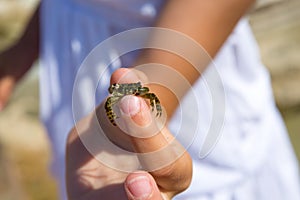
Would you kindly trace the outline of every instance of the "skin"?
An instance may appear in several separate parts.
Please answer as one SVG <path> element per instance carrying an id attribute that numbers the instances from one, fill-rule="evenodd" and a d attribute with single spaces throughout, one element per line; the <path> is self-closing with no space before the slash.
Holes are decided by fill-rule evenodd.
<path id="1" fill-rule="evenodd" d="M 185 1 L 169 0 L 166 4 L 162 11 L 160 16 L 156 22 L 156 26 L 170 29 L 184 34 L 202 46 L 211 58 L 215 56 L 239 20 L 251 7 L 251 5 L 256 1 L 250 0 L 241 1 L 235 0 L 210 1 L 206 0 L 191 0 Z M 207 66 L 206 64 L 210 61 L 209 58 L 204 58 L 199 62 L 205 62 L 199 68 L 198 70 L 183 58 L 169 52 L 153 49 L 145 50 L 135 64 L 139 65 L 147 63 L 157 63 L 169 66 L 180 73 L 184 78 L 192 84 L 196 81 Z M 169 91 L 165 88 L 157 86 L 150 86 L 152 91 L 159 97 L 167 112 L 168 116 L 172 116 L 178 105 L 178 101 L 169 101 L 169 99 L 176 99 L 176 97 Z M 173 78 L 176 82 L 181 91 L 176 94 L 181 98 L 190 89 L 183 87 L 184 83 L 172 77 L 167 77 L 171 79 Z M 149 71 L 145 72 L 148 76 L 156 76 L 157 71 L 153 70 L 153 75 Z M 184 50 L 184 51 L 189 52 L 189 47 L 179 43 Z M 191 51 L 190 53 L 195 61 L 200 54 L 194 54 Z M 159 40 L 159 42 L 163 42 L 168 39 L 167 37 Z"/>
<path id="2" fill-rule="evenodd" d="M 187 188 L 190 182 L 192 174 L 191 159 L 186 152 L 175 162 L 161 169 L 148 172 L 142 171 L 131 173 L 120 172 L 107 167 L 90 155 L 79 139 L 77 129 L 75 128 L 70 132 L 67 144 L 67 178 L 68 194 L 71 199 L 98 199 L 103 196 L 107 199 L 170 199 L 176 194 Z M 254 2 L 253 0 L 221 0 L 217 1 L 211 0 L 190 0 L 184 1 L 168 0 L 156 22 L 156 26 L 170 29 L 181 32 L 203 46 L 210 56 L 214 57 L 240 18 L 244 15 Z M 0 109 L 4 107 L 11 94 L 16 83 L 30 67 L 38 56 L 39 32 L 38 10 L 34 15 L 23 35 L 13 47 L 0 54 Z M 98 118 L 103 115 L 105 120 L 100 121 L 108 138 L 123 149 L 141 153 L 151 152 L 169 145 L 173 137 L 167 128 L 163 127 L 157 134 L 142 139 L 124 133 L 114 126 L 106 119 L 104 107 L 100 105 L 96 111 Z M 166 65 L 177 71 L 192 84 L 200 77 L 200 73 L 205 69 L 206 65 L 201 66 L 199 71 L 184 59 L 171 53 L 154 49 L 144 50 L 134 66 L 146 63 L 158 63 Z M 133 121 L 129 121 L 122 117 L 130 131 L 135 132 L 134 124 L 146 125 L 152 122 L 149 116 L 149 108 L 143 99 L 126 100 L 130 102 L 136 102 L 131 104 L 122 104 L 117 107 L 128 114 Z M 175 101 L 176 97 L 166 88 L 155 85 L 148 85 L 150 91 L 156 94 L 166 110 L 167 120 L 171 117 L 178 105 L 178 101 Z M 112 75 L 111 83 L 115 83 L 144 81 L 147 77 L 151 77 L 157 70 L 142 72 L 133 70 L 119 69 Z M 151 193 L 150 197 L 138 198 L 133 197 L 133 193 L 137 192 L 138 196 L 145 196 L 147 190 Z M 93 130 L 93 124 L 88 124 L 88 116 L 82 120 L 87 123 L 88 130 Z M 141 159 L 142 166 L 146 169 L 151 163 Z M 179 95 L 180 98 L 186 93 L 188 88 L 182 88 Z M 147 135 L 143 128 L 139 131 Z M 183 82 L 177 81 L 179 87 Z M 139 111 L 132 114 L 132 110 Z M 182 148 L 179 144 L 176 148 Z"/>
<path id="3" fill-rule="evenodd" d="M 151 180 L 152 186 L 152 194 L 150 199 L 162 199 L 162 195 L 166 199 L 171 199 L 173 196 L 187 188 L 190 183 L 192 174 L 192 163 L 189 155 L 181 145 L 176 145 L 176 149 L 182 149 L 183 154 L 172 164 L 149 173 L 143 172 L 131 173 L 122 172 L 110 168 L 98 161 L 88 153 L 86 149 L 78 137 L 78 131 L 82 129 L 81 124 L 89 124 L 89 120 L 85 118 L 82 123 L 78 123 L 76 128 L 72 130 L 68 140 L 67 151 L 67 171 L 68 191 L 71 199 L 78 199 L 78 197 L 92 196 L 92 199 L 103 195 L 108 199 L 126 199 L 124 193 L 130 191 L 126 188 L 133 178 L 138 176 L 142 173 L 144 177 Z M 142 97 L 129 96 L 121 100 L 119 107 L 123 112 L 133 120 L 124 119 L 129 132 L 138 129 L 143 131 L 144 138 L 133 137 L 120 130 L 117 126 L 113 126 L 109 121 L 103 108 L 103 104 L 98 107 L 96 111 L 101 126 L 109 139 L 125 150 L 142 153 L 153 152 L 169 145 L 174 138 L 170 132 L 165 126 L 157 133 L 153 135 L 146 127 L 149 127 L 151 123 L 155 123 L 156 117 L 151 115 L 151 109 Z M 140 81 L 138 77 L 133 75 L 131 70 L 127 69 L 121 69 L 112 75 L 112 82 L 121 78 L 121 83 L 135 82 Z M 87 129 L 83 128 L 80 134 L 87 135 L 97 133 L 93 128 L 94 126 L 91 122 Z M 151 168 L 152 163 L 145 160 L 141 160 L 144 169 Z M 170 150 L 167 156 L 171 156 L 175 150 Z M 127 104 L 133 100 L 136 104 Z M 120 115 L 118 120 L 122 120 L 123 115 Z M 140 108 L 136 111 L 132 112 L 136 107 Z M 128 198 L 133 196 L 127 193 Z M 159 155 L 163 159 L 163 155 Z"/>

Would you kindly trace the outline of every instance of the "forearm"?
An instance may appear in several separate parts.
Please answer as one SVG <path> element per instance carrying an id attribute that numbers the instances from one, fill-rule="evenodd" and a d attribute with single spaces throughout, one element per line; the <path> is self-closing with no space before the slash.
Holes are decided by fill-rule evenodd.
<path id="1" fill-rule="evenodd" d="M 238 21 L 247 11 L 255 1 L 253 0 L 242 0 L 244 1 L 236 0 L 189 0 L 183 1 L 173 0 L 169 0 L 157 22 L 157 26 L 167 28 L 181 32 L 189 36 L 203 46 L 209 54 L 213 57 L 217 52 L 228 36 L 232 31 Z"/>
<path id="2" fill-rule="evenodd" d="M 255 0 L 246 0 L 242 1 L 238 0 L 189 0 L 185 1 L 175 0 L 168 0 L 157 21 L 156 26 L 166 28 L 180 32 L 191 38 L 205 49 L 210 56 L 214 57 L 239 20 L 247 11 Z M 196 69 L 193 65 L 180 56 L 161 50 L 152 49 L 143 51 L 137 62 L 137 65 L 147 63 L 158 63 L 166 65 L 176 70 L 192 85 L 199 77 L 201 72 L 205 69 L 206 65 L 202 65 Z M 158 94 L 169 116 L 173 114 L 178 105 L 178 102 L 169 100 L 176 98 L 171 92 L 162 87 L 156 86 L 151 86 L 151 89 Z M 179 80 L 175 80 L 177 85 L 183 89 L 177 94 L 180 98 L 187 92 L 188 88 L 182 87 L 184 84 Z M 191 55 L 194 55 L 195 60 L 202 59 L 199 54 L 191 51 Z M 189 52 L 189 46 L 182 45 L 182 51 Z M 168 41 L 168 38 L 164 39 L 157 39 L 161 42 Z M 158 67 L 153 72 L 153 74 L 157 73 Z M 175 43 L 180 43 L 180 41 L 172 41 Z M 203 62 L 207 65 L 208 60 Z M 165 78 L 173 78 L 168 76 Z"/>

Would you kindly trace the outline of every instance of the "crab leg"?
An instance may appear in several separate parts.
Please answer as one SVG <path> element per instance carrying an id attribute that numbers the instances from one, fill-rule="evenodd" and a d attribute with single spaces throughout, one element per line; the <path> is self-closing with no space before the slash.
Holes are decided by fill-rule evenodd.
<path id="1" fill-rule="evenodd" d="M 117 117 L 112 108 L 113 108 L 113 106 L 119 99 L 119 97 L 117 97 L 111 96 L 107 98 L 105 105 L 106 114 L 110 121 L 115 127 L 116 125 L 115 120 Z"/>
<path id="2" fill-rule="evenodd" d="M 162 115 L 162 110 L 159 99 L 158 98 L 154 93 L 147 93 L 140 96 L 142 97 L 150 100 L 150 105 L 152 109 L 153 112 L 155 107 L 157 112 L 156 117 L 160 116 L 159 117 Z"/>

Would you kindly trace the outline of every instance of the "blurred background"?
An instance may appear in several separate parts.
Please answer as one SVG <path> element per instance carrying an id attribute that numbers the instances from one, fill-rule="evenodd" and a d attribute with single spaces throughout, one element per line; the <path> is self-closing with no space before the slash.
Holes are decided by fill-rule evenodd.
<path id="1" fill-rule="evenodd" d="M 57 199 L 57 190 L 53 179 L 48 171 L 49 165 L 51 158 L 47 137 L 42 126 L 39 121 L 38 62 L 18 86 L 11 100 L 5 110 L 0 113 L 0 200 L 50 200 Z M 300 157 L 300 34 L 300 0 L 291 0 L 271 1 L 265 0 L 260 2 L 259 7 L 250 13 L 250 21 L 257 40 L 261 49 L 261 55 L 264 63 L 271 73 L 273 88 L 277 104 L 283 116 L 290 134 L 291 139 L 296 151 L 299 160 Z M 0 0 L 0 51 L 6 48 L 17 39 L 36 5 L 38 0 Z"/>

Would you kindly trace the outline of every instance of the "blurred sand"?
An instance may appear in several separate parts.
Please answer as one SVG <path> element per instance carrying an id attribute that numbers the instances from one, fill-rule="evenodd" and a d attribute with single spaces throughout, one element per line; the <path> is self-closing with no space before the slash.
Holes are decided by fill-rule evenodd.
<path id="1" fill-rule="evenodd" d="M 39 111 L 37 66 L 31 70 L 31 71 L 19 85 L 11 101 L 5 110 L 0 113 L 0 200 L 22 200 L 26 199 L 31 200 L 48 200 L 57 199 L 56 188 L 53 180 L 47 170 L 51 157 L 47 137 L 42 126 L 39 121 L 38 116 Z M 284 2 L 263 8 L 251 14 L 251 23 L 260 46 L 263 60 L 266 65 L 270 70 L 276 98 L 277 102 L 281 109 L 284 116 L 291 135 L 292 140 L 300 157 L 300 91 L 299 89 L 300 83 L 300 1 L 284 1 Z M 32 6 L 37 1 L 19 0 L 0 0 L 0 48 L 7 46 L 17 37 Z M 12 6 L 4 9 L 4 5 Z M 13 15 L 8 13 L 13 11 Z"/>
<path id="2" fill-rule="evenodd" d="M 260 47 L 262 59 L 264 63 L 269 70 L 271 75 L 274 94 L 277 104 L 285 120 L 290 136 L 299 160 L 300 158 L 300 89 L 299 91 L 300 83 L 300 1 L 296 0 L 284 0 L 278 3 L 268 6 L 254 12 L 251 16 L 251 22 L 253 30 Z"/>
<path id="3" fill-rule="evenodd" d="M 252 27 L 259 44 L 261 51 L 262 60 L 269 69 L 271 73 L 274 92 L 278 105 L 282 108 L 286 108 L 298 106 L 300 105 L 300 94 L 299 85 L 300 75 L 300 1 L 282 1 L 282 2 L 269 7 L 256 11 L 251 17 Z"/>

